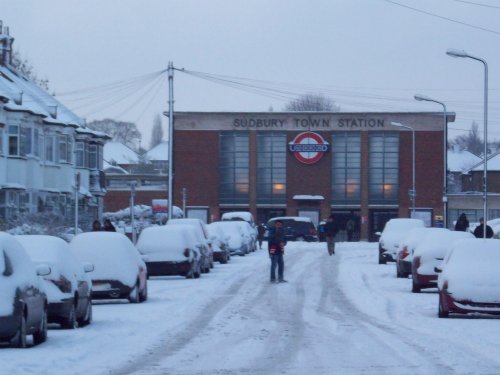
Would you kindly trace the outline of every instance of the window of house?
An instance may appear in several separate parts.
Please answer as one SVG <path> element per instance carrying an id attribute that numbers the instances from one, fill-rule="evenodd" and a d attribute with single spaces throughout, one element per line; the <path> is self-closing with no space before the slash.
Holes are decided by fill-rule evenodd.
<path id="1" fill-rule="evenodd" d="M 332 203 L 347 204 L 356 204 L 360 202 L 361 180 L 361 138 L 360 133 L 350 132 L 336 133 L 332 135 L 332 179 L 331 183 L 332 191 Z"/>
<path id="2" fill-rule="evenodd" d="M 381 204 L 385 203 L 394 204 L 398 204 L 399 184 L 399 133 L 385 132 L 383 133 L 376 133 L 370 134 L 369 141 L 369 198 L 371 204 Z"/>
<path id="3" fill-rule="evenodd" d="M 93 144 L 90 144 L 88 150 L 89 163 L 88 167 L 91 169 L 97 169 L 98 164 L 97 163 L 97 145 Z"/>
<path id="4" fill-rule="evenodd" d="M 67 153 L 68 149 L 67 140 L 67 136 L 65 135 L 60 135 L 58 136 L 59 156 L 59 162 L 67 162 Z"/>
<path id="5" fill-rule="evenodd" d="M 226 132 L 220 132 L 219 165 L 220 178 L 219 185 L 219 202 L 222 204 L 249 204 L 249 140 L 248 133 Z"/>
<path id="6" fill-rule="evenodd" d="M 32 128 L 28 127 L 21 127 L 20 130 L 20 139 L 21 155 L 23 156 L 32 154 L 33 150 L 32 145 L 32 139 L 33 141 L 32 134 Z"/>
<path id="7" fill-rule="evenodd" d="M 286 204 L 286 155 L 287 151 L 286 134 L 277 132 L 257 132 L 257 179 L 256 183 L 257 193 L 257 204 Z"/>
<path id="8" fill-rule="evenodd" d="M 33 152 L 35 156 L 39 157 L 40 155 L 40 133 L 38 129 L 34 129 L 33 134 Z"/>
<path id="9" fill-rule="evenodd" d="M 76 167 L 78 167 L 82 168 L 86 167 L 85 158 L 85 143 L 83 142 L 76 142 L 75 145 L 75 157 Z"/>
<path id="10" fill-rule="evenodd" d="M 4 151 L 3 153 L 3 134 L 4 132 L 3 128 L 0 128 L 0 155 L 3 155 Z"/>
<path id="11" fill-rule="evenodd" d="M 55 150 L 54 145 L 55 137 L 52 135 L 46 135 L 45 138 L 45 160 L 51 162 L 55 162 Z"/>
<path id="12" fill-rule="evenodd" d="M 8 128 L 8 154 L 11 156 L 18 156 L 20 155 L 19 142 L 19 126 L 13 125 L 9 125 Z"/>
<path id="13" fill-rule="evenodd" d="M 73 152 L 73 148 L 74 142 L 72 138 L 73 137 L 67 136 L 67 143 L 66 156 L 66 160 L 68 163 L 72 163 L 73 158 L 72 156 Z"/>

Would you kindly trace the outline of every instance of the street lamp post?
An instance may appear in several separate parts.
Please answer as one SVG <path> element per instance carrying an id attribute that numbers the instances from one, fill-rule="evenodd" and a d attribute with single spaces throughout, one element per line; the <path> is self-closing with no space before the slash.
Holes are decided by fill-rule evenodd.
<path id="1" fill-rule="evenodd" d="M 415 215 L 416 196 L 415 175 L 415 131 L 413 127 L 399 123 L 400 122 L 391 122 L 391 125 L 398 127 L 406 128 L 407 129 L 412 131 L 412 190 L 410 191 L 410 195 L 412 202 L 412 217 L 416 216 Z"/>
<path id="2" fill-rule="evenodd" d="M 443 106 L 443 127 L 444 131 L 443 152 L 444 167 L 443 188 L 443 218 L 444 228 L 448 228 L 448 208 L 447 185 L 447 137 L 448 139 L 447 130 L 447 110 L 446 106 L 443 102 L 430 98 L 426 96 L 418 94 L 414 96 L 415 100 L 433 102 L 439 104 Z"/>
<path id="3" fill-rule="evenodd" d="M 486 227 L 488 218 L 487 205 L 487 130 L 488 108 L 488 67 L 487 63 L 484 59 L 474 56 L 467 54 L 464 50 L 448 49 L 446 54 L 453 57 L 469 58 L 483 63 L 484 67 L 484 154 L 483 183 L 483 215 L 484 221 L 483 234 L 483 238 L 486 238 Z"/>

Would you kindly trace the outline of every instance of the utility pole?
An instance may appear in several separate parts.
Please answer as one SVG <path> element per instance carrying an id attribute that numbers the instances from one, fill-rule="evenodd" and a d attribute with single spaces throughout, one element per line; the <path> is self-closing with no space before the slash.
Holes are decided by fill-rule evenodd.
<path id="1" fill-rule="evenodd" d="M 135 215 L 135 188 L 135 181 L 131 183 L 130 204 L 131 225 L 132 231 L 132 241 L 135 246 L 136 242 L 136 236 Z"/>
<path id="2" fill-rule="evenodd" d="M 173 90 L 173 73 L 174 71 L 173 62 L 170 61 L 168 65 L 168 71 L 169 93 L 169 128 L 168 134 L 169 138 L 168 145 L 168 220 L 172 219 L 173 195 L 173 135 L 173 107 L 174 103 Z"/>
<path id="3" fill-rule="evenodd" d="M 80 179 L 80 173 L 77 172 L 75 175 L 75 209 L 74 228 L 74 235 L 76 236 L 78 233 L 78 213 L 79 199 Z"/>
<path id="4" fill-rule="evenodd" d="M 186 197 L 187 190 L 188 189 L 184 188 L 182 190 L 182 203 L 183 207 L 182 208 L 184 217 L 186 217 L 186 201 L 187 195 Z"/>

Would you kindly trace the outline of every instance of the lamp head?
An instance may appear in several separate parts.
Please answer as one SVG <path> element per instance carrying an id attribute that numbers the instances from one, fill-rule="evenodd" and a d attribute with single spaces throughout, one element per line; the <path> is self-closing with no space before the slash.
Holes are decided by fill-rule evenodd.
<path id="1" fill-rule="evenodd" d="M 414 99 L 418 101 L 432 101 L 432 99 L 424 95 L 419 94 L 415 94 L 417 95 L 414 95 Z"/>
<path id="2" fill-rule="evenodd" d="M 469 57 L 469 56 L 464 50 L 452 49 L 448 49 L 446 52 L 447 55 L 454 57 L 463 57 L 461 58 Z"/>
<path id="3" fill-rule="evenodd" d="M 404 125 L 398 122 L 391 121 L 391 125 L 399 127 L 404 127 Z"/>

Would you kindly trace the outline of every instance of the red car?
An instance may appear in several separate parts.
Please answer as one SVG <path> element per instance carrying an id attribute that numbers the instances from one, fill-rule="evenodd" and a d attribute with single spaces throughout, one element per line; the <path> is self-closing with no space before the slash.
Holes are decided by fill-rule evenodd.
<path id="1" fill-rule="evenodd" d="M 500 315 L 500 273 L 498 269 L 500 262 L 500 239 L 466 239 L 455 242 L 446 256 L 442 265 L 435 270 L 439 273 L 438 281 L 439 299 L 438 317 L 443 318 L 447 317 L 451 314 L 489 314 Z"/>

